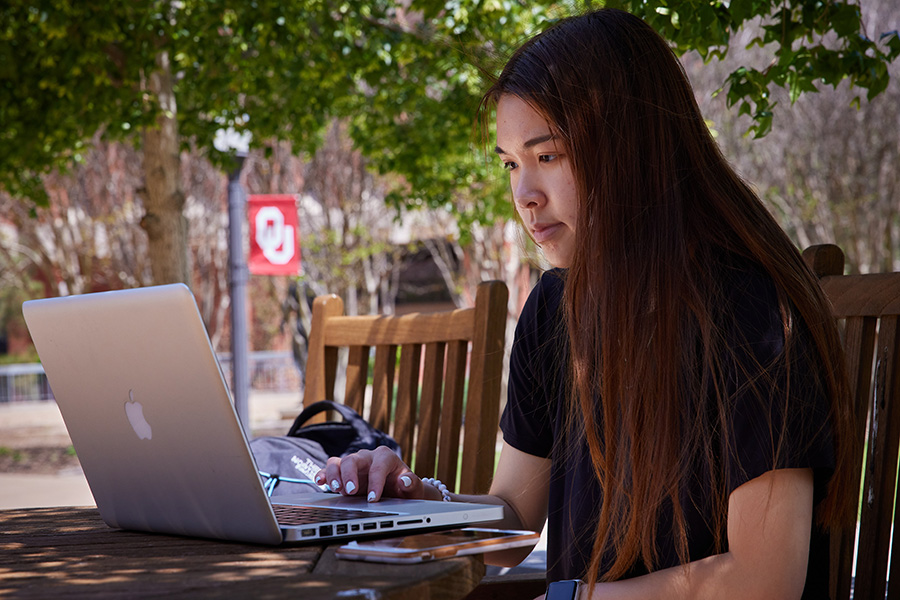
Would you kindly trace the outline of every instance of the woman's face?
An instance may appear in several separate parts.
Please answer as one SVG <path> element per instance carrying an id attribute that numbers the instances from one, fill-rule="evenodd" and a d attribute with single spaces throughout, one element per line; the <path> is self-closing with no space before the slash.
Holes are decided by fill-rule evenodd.
<path id="1" fill-rule="evenodd" d="M 514 203 L 524 225 L 549 262 L 556 267 L 569 267 L 575 251 L 575 229 L 577 217 L 577 202 L 575 182 L 569 157 L 545 118 L 517 96 L 507 94 L 500 97 L 497 107 L 497 152 L 509 174 Z"/>

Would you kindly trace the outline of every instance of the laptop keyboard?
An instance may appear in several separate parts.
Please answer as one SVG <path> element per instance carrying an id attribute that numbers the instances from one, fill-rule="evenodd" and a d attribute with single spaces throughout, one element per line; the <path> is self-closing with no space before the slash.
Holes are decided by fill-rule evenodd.
<path id="1" fill-rule="evenodd" d="M 375 518 L 387 516 L 394 516 L 400 513 L 382 512 L 365 510 L 304 506 L 273 504 L 273 508 L 278 524 L 286 526 L 296 526 L 336 521 L 345 521 L 366 518 Z"/>

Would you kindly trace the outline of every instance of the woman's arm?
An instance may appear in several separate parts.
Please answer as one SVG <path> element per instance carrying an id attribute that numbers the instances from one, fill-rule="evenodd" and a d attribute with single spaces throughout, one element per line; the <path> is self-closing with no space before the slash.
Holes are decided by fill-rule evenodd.
<path id="1" fill-rule="evenodd" d="M 503 505 L 504 519 L 491 525 L 499 528 L 541 531 L 547 515 L 548 497 L 551 461 L 518 450 L 504 442 L 489 494 L 485 495 L 468 495 L 450 494 L 453 501 Z M 383 496 L 441 500 L 441 494 L 436 488 L 425 484 L 391 450 L 380 448 L 373 451 L 363 451 L 341 458 L 330 458 L 325 468 L 315 477 L 318 483 L 328 482 L 334 490 L 346 495 L 364 495 L 371 501 L 376 501 Z M 486 562 L 502 566 L 515 566 L 529 554 L 531 548 L 519 548 L 506 551 L 493 552 L 486 555 Z"/>
<path id="2" fill-rule="evenodd" d="M 801 597 L 806 577 L 813 509 L 813 475 L 811 469 L 781 469 L 768 472 L 738 487 L 729 497 L 727 522 L 728 552 L 628 580 L 597 584 L 590 593 L 585 589 L 580 596 L 580 600 L 646 599 L 653 598 L 682 599 L 792 599 Z"/>
<path id="3" fill-rule="evenodd" d="M 472 496 L 451 494 L 452 500 L 472 502 L 497 503 L 504 505 L 504 519 L 492 527 L 511 529 L 523 529 L 541 532 L 547 517 L 551 461 L 522 452 L 504 442 L 488 496 Z M 485 563 L 498 566 L 515 566 L 525 559 L 531 551 L 533 547 L 523 547 L 485 554 Z"/>

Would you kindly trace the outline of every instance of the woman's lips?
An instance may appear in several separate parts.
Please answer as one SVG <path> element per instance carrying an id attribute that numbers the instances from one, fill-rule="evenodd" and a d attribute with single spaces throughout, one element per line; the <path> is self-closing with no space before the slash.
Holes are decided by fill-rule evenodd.
<path id="1" fill-rule="evenodd" d="M 544 224 L 536 225 L 531 227 L 532 235 L 536 243 L 540 244 L 552 238 L 559 230 L 564 225 L 561 223 L 553 223 L 551 224 Z"/>

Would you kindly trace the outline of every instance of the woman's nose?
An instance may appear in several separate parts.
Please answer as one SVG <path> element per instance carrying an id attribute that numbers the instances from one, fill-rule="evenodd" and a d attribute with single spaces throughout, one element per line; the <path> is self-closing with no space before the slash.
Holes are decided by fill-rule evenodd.
<path id="1" fill-rule="evenodd" d="M 513 190 L 513 197 L 517 208 L 521 210 L 538 208 L 546 199 L 537 181 L 527 173 L 521 173 L 514 183 Z"/>

